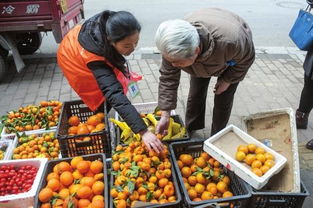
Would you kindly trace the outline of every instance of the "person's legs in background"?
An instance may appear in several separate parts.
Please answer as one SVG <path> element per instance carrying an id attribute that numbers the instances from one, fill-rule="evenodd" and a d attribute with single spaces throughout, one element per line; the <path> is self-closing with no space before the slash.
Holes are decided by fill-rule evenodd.
<path id="1" fill-rule="evenodd" d="M 199 78 L 191 76 L 190 81 L 190 86 L 187 103 L 186 114 L 186 127 L 189 134 L 190 135 L 191 135 L 193 131 L 197 130 L 202 129 L 205 127 L 205 112 L 207 93 L 208 87 L 210 82 L 210 78 Z"/>
<path id="2" fill-rule="evenodd" d="M 213 135 L 224 128 L 225 128 L 229 120 L 233 104 L 234 96 L 235 93 L 239 83 L 234 83 L 229 86 L 227 90 L 220 94 L 219 95 L 215 95 L 214 99 L 214 103 L 213 114 L 211 132 L 211 136 Z"/>
<path id="3" fill-rule="evenodd" d="M 308 118 L 311 111 L 313 107 L 313 80 L 309 77 L 305 75 L 304 78 L 304 86 L 302 90 L 300 100 L 299 107 L 296 112 L 296 125 L 298 129 L 306 129 L 308 124 Z M 313 149 L 313 139 L 309 141 L 306 146 L 309 149 Z"/>

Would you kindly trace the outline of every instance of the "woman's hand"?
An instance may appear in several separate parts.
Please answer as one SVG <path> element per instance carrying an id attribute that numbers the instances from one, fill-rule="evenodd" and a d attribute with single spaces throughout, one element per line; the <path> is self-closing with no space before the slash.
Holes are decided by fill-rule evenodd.
<path id="1" fill-rule="evenodd" d="M 146 146 L 149 151 L 153 150 L 158 153 L 162 152 L 164 148 L 162 143 L 156 136 L 156 135 L 149 131 L 145 131 L 142 135 L 142 139 Z"/>
<path id="2" fill-rule="evenodd" d="M 168 111 L 162 111 L 161 114 L 161 118 L 158 122 L 156 128 L 156 134 L 160 134 L 164 136 L 165 134 L 166 136 L 170 120 L 170 112 Z"/>

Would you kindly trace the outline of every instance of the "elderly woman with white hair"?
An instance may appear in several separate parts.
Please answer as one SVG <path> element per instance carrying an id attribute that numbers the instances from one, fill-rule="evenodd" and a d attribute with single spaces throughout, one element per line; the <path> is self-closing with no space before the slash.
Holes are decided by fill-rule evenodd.
<path id="1" fill-rule="evenodd" d="M 231 112 L 235 92 L 240 81 L 243 80 L 248 70 L 254 61 L 255 57 L 255 52 L 250 29 L 246 22 L 243 19 L 229 11 L 215 8 L 209 8 L 196 11 L 187 16 L 184 20 L 171 20 L 163 22 L 157 30 L 155 38 L 156 45 L 162 55 L 162 62 L 160 70 L 159 94 L 158 103 L 161 110 L 161 118 L 156 130 L 159 133 L 164 133 L 169 123 L 169 115 L 171 110 L 176 108 L 177 100 L 177 91 L 180 81 L 181 69 L 190 75 L 190 88 L 187 102 L 186 119 L 187 129 L 190 135 L 196 130 L 205 128 L 205 109 L 208 85 L 212 76 L 218 77 L 214 90 L 214 105 L 211 132 L 212 136 L 227 125 Z"/>

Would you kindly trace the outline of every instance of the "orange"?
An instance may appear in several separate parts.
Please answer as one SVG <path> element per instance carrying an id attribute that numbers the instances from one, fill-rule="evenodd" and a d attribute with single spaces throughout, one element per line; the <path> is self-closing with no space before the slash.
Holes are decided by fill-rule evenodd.
<path id="1" fill-rule="evenodd" d="M 104 208 L 105 204 L 104 206 L 104 201 L 102 200 L 96 200 L 92 201 L 91 205 L 92 203 L 91 208 Z"/>
<path id="2" fill-rule="evenodd" d="M 187 191 L 188 189 L 189 191 L 190 187 L 189 183 L 185 182 L 184 181 L 184 185 Z"/>
<path id="3" fill-rule="evenodd" d="M 170 196 L 168 199 L 169 202 L 175 202 L 176 201 L 176 197 L 174 196 Z"/>
<path id="4" fill-rule="evenodd" d="M 250 153 L 255 153 L 256 148 L 257 148 L 255 144 L 248 144 L 247 147 Z"/>
<path id="5" fill-rule="evenodd" d="M 248 154 L 249 151 L 247 146 L 245 145 L 240 145 L 237 147 L 237 151 L 241 151 L 245 153 L 246 154 Z"/>
<path id="6" fill-rule="evenodd" d="M 88 172 L 89 171 L 90 165 L 88 161 L 80 161 L 78 162 L 76 167 L 79 172 L 83 174 Z"/>
<path id="7" fill-rule="evenodd" d="M 50 203 L 45 203 L 41 205 L 40 208 L 51 208 L 51 207 Z"/>
<path id="8" fill-rule="evenodd" d="M 198 198 L 194 198 L 193 201 L 198 202 L 198 201 L 202 201 L 202 199 L 197 197 Z"/>
<path id="9" fill-rule="evenodd" d="M 82 199 L 87 199 L 92 195 L 92 191 L 90 187 L 85 185 L 81 186 L 77 191 L 77 196 Z"/>
<path id="10" fill-rule="evenodd" d="M 104 197 L 101 195 L 95 195 L 92 199 L 92 201 L 96 200 L 100 200 L 104 201 Z M 114 196 L 114 198 L 115 198 L 115 197 Z"/>
<path id="11" fill-rule="evenodd" d="M 195 185 L 195 190 L 198 194 L 202 194 L 204 192 L 205 188 L 206 187 L 202 184 L 198 183 Z"/>
<path id="12" fill-rule="evenodd" d="M 72 168 L 76 168 L 77 165 L 79 161 L 83 161 L 84 160 L 81 156 L 77 156 L 73 158 L 70 163 L 72 167 Z"/>
<path id="13" fill-rule="evenodd" d="M 98 118 L 102 121 L 104 120 L 105 114 L 101 112 L 99 112 L 95 115 L 99 117 Z"/>
<path id="14" fill-rule="evenodd" d="M 258 176 L 261 177 L 263 175 L 262 171 L 258 168 L 254 168 L 252 169 L 253 173 L 254 173 Z"/>
<path id="15" fill-rule="evenodd" d="M 86 123 L 89 125 L 95 126 L 99 124 L 101 121 L 101 120 L 97 115 L 93 115 L 88 118 Z"/>
<path id="16" fill-rule="evenodd" d="M 43 188 L 40 192 L 38 197 L 41 202 L 47 202 L 51 199 L 53 195 L 53 191 L 49 188 Z"/>
<path id="17" fill-rule="evenodd" d="M 194 188 L 190 188 L 188 191 L 188 194 L 191 200 L 194 200 L 192 199 L 197 198 L 198 193 L 196 192 Z"/>
<path id="18" fill-rule="evenodd" d="M 228 191 L 224 192 L 222 196 L 223 198 L 232 197 L 233 196 L 232 192 Z"/>
<path id="19" fill-rule="evenodd" d="M 53 172 L 51 173 L 49 173 L 46 179 L 48 181 L 53 178 L 59 180 L 59 175 L 57 173 Z"/>
<path id="20" fill-rule="evenodd" d="M 230 184 L 230 180 L 229 176 L 225 175 L 222 179 L 222 181 L 226 183 L 228 186 Z"/>
<path id="21" fill-rule="evenodd" d="M 181 170 L 181 172 L 184 178 L 185 176 L 186 178 L 190 176 L 192 173 L 190 168 L 188 167 L 183 167 Z"/>
<path id="22" fill-rule="evenodd" d="M 116 198 L 117 197 L 119 192 L 114 188 L 112 188 L 110 192 L 110 195 L 114 198 Z"/>
<path id="23" fill-rule="evenodd" d="M 103 180 L 104 176 L 104 174 L 103 173 L 99 173 L 95 175 L 94 174 L 94 179 L 97 180 Z"/>
<path id="24" fill-rule="evenodd" d="M 83 186 L 80 184 L 72 184 L 69 188 L 70 193 L 71 195 L 78 192 L 76 191 Z"/>
<path id="25" fill-rule="evenodd" d="M 260 168 L 260 169 L 262 172 L 264 174 L 271 168 L 265 165 L 261 167 Z"/>
<path id="26" fill-rule="evenodd" d="M 74 126 L 78 126 L 80 122 L 80 120 L 78 116 L 71 116 L 68 121 L 69 125 Z"/>
<path id="27" fill-rule="evenodd" d="M 167 178 L 163 178 L 159 180 L 158 183 L 159 187 L 163 188 L 164 187 L 168 184 L 168 179 Z"/>
<path id="28" fill-rule="evenodd" d="M 72 175 L 73 175 L 73 178 L 77 180 L 78 179 L 84 178 L 83 177 L 83 175 L 77 170 L 75 170 Z"/>
<path id="29" fill-rule="evenodd" d="M 206 160 L 204 161 L 208 161 L 210 159 L 210 155 L 208 153 L 204 152 L 203 151 L 200 155 L 200 157 L 202 157 Z"/>
<path id="30" fill-rule="evenodd" d="M 182 156 L 181 154 L 179 158 L 183 163 L 184 165 L 189 166 L 193 163 L 193 157 L 189 154 L 182 154 Z"/>
<path id="31" fill-rule="evenodd" d="M 206 178 L 203 174 L 204 173 L 200 172 L 196 174 L 197 182 L 202 184 L 206 184 L 208 180 Z"/>
<path id="32" fill-rule="evenodd" d="M 66 199 L 70 194 L 70 193 L 69 189 L 65 188 L 64 188 L 58 193 L 62 200 L 63 198 L 63 200 Z"/>
<path id="33" fill-rule="evenodd" d="M 217 194 L 218 190 L 217 190 L 216 186 L 213 186 L 208 189 L 207 190 L 214 195 Z"/>
<path id="34" fill-rule="evenodd" d="M 198 157 L 200 158 L 197 158 L 195 162 L 197 163 L 195 164 L 201 168 L 205 168 L 203 167 L 207 166 L 207 162 L 206 161 L 203 157 Z"/>
<path id="35" fill-rule="evenodd" d="M 213 199 L 213 194 L 207 191 L 204 191 L 201 195 L 201 200 L 208 200 Z"/>
<path id="36" fill-rule="evenodd" d="M 246 155 L 243 151 L 237 151 L 235 157 L 237 161 L 243 161 L 245 159 Z"/>
<path id="37" fill-rule="evenodd" d="M 74 197 L 70 196 L 66 198 L 62 204 L 59 205 L 64 208 L 73 207 L 77 207 L 78 205 L 78 200 Z M 63 204 L 63 207 L 62 205 Z"/>
<path id="38" fill-rule="evenodd" d="M 80 199 L 78 202 L 78 208 L 87 208 L 88 206 L 91 202 L 87 199 Z"/>
<path id="39" fill-rule="evenodd" d="M 90 133 L 87 127 L 87 125 L 83 124 L 79 126 L 78 126 L 77 130 L 77 134 L 86 134 Z"/>
<path id="40" fill-rule="evenodd" d="M 95 130 L 100 131 L 104 129 L 105 128 L 105 124 L 104 123 L 100 123 L 96 126 Z"/>
<path id="41" fill-rule="evenodd" d="M 256 154 L 264 154 L 265 152 L 264 148 L 258 147 L 257 147 L 255 151 Z"/>
<path id="42" fill-rule="evenodd" d="M 74 134 L 73 135 L 77 134 L 78 127 L 76 126 L 71 126 L 68 130 L 69 135 L 70 134 Z"/>
<path id="43" fill-rule="evenodd" d="M 214 168 L 219 168 L 220 164 L 220 162 L 216 160 L 214 162 Z"/>
<path id="44" fill-rule="evenodd" d="M 126 208 L 127 206 L 127 204 L 125 200 L 123 198 L 122 200 L 118 200 L 116 206 L 116 208 Z"/>
<path id="45" fill-rule="evenodd" d="M 95 179 L 92 177 L 83 177 L 80 182 L 80 184 L 88 186 L 91 188 L 95 182 Z"/>
<path id="46" fill-rule="evenodd" d="M 99 195 L 103 193 L 104 189 L 104 183 L 100 181 L 96 181 L 92 186 L 92 190 L 95 195 Z"/>
<path id="47" fill-rule="evenodd" d="M 59 174 L 60 174 L 66 171 L 72 171 L 71 165 L 67 162 L 63 162 L 65 161 L 61 162 L 58 164 L 58 170 Z"/>
<path id="48" fill-rule="evenodd" d="M 60 181 L 63 185 L 68 186 L 72 184 L 74 180 L 72 173 L 68 171 L 66 171 L 62 173 L 60 177 Z"/>
<path id="49" fill-rule="evenodd" d="M 264 154 L 257 154 L 256 157 L 257 161 L 258 160 L 263 164 L 266 160 L 266 158 Z"/>
<path id="50" fill-rule="evenodd" d="M 254 160 L 251 165 L 252 168 L 260 168 L 262 166 L 262 162 L 261 162 L 258 160 Z"/>
<path id="51" fill-rule="evenodd" d="M 49 180 L 46 187 L 50 188 L 52 191 L 58 191 L 60 187 L 60 183 L 58 179 L 52 178 L 53 179 Z"/>
<path id="52" fill-rule="evenodd" d="M 264 164 L 264 165 L 269 167 L 270 168 L 274 166 L 275 164 L 276 163 L 272 160 L 266 160 Z"/>
<path id="53" fill-rule="evenodd" d="M 188 177 L 188 183 L 192 186 L 196 185 L 197 184 L 197 180 L 196 176 L 191 175 L 191 176 Z"/>
<path id="54" fill-rule="evenodd" d="M 192 172 L 192 173 L 197 171 L 198 166 L 196 164 L 192 164 L 190 168 Z"/>
<path id="55" fill-rule="evenodd" d="M 175 192 L 175 190 L 173 186 L 171 185 L 166 185 L 164 188 L 164 194 L 168 197 L 173 196 Z"/>
<path id="56" fill-rule="evenodd" d="M 270 153 L 266 152 L 264 155 L 266 160 L 274 160 L 274 156 Z"/>
<path id="57" fill-rule="evenodd" d="M 219 181 L 216 186 L 218 191 L 222 193 L 226 192 L 227 190 L 227 184 L 225 182 L 221 181 Z"/>
<path id="58" fill-rule="evenodd" d="M 248 154 L 245 159 L 245 163 L 249 165 L 251 165 L 254 160 L 256 159 L 255 155 L 251 154 Z"/>

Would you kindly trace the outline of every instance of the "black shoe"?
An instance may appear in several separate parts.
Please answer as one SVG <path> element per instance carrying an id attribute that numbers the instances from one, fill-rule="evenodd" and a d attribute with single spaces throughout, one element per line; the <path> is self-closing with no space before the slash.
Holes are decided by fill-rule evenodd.
<path id="1" fill-rule="evenodd" d="M 296 125 L 297 129 L 307 129 L 308 121 L 309 113 L 304 113 L 297 110 L 296 113 Z"/>
<path id="2" fill-rule="evenodd" d="M 312 150 L 313 150 L 313 139 L 311 140 L 306 144 L 306 148 Z"/>

